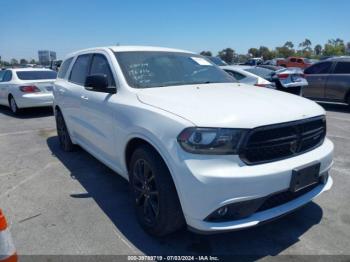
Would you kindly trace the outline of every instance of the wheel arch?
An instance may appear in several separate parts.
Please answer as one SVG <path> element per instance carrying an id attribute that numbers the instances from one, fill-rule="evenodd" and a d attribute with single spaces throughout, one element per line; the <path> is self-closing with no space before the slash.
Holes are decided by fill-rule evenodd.
<path id="1" fill-rule="evenodd" d="M 127 174 L 125 175 L 128 175 L 129 169 L 129 165 L 132 155 L 135 149 L 142 145 L 147 145 L 151 147 L 159 156 L 164 162 L 166 166 L 168 169 L 173 181 L 178 194 L 179 196 L 180 191 L 178 187 L 178 184 L 176 180 L 176 176 L 174 175 L 174 171 L 172 170 L 172 166 L 170 165 L 170 161 L 166 155 L 166 151 L 165 149 L 163 150 L 158 146 L 156 142 L 149 138 L 142 135 L 136 136 L 138 135 L 136 135 L 131 138 L 130 138 L 126 144 L 124 151 L 124 165 L 126 169 Z"/>
<path id="2" fill-rule="evenodd" d="M 132 137 L 127 143 L 124 152 L 124 161 L 127 171 L 129 171 L 129 166 L 132 155 L 135 150 L 139 147 L 143 145 L 146 145 L 152 148 L 162 159 L 165 163 L 167 163 L 166 162 L 159 149 L 151 142 L 147 139 L 142 137 Z M 168 170 L 169 168 L 167 164 Z"/>

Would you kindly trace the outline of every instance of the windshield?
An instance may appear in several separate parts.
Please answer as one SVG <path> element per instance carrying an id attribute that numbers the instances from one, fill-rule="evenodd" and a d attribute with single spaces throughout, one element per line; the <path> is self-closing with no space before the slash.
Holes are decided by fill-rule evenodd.
<path id="1" fill-rule="evenodd" d="M 19 79 L 22 80 L 41 80 L 52 79 L 56 79 L 57 73 L 54 71 L 17 71 L 16 73 Z"/>
<path id="2" fill-rule="evenodd" d="M 236 80 L 204 57 L 193 54 L 170 52 L 157 52 L 149 51 L 147 52 L 139 51 L 133 52 L 116 52 L 115 54 L 125 77 L 129 85 L 134 88 L 144 88 L 161 87 L 179 85 L 203 84 L 214 83 L 229 83 L 236 82 Z"/>
<path id="3" fill-rule="evenodd" d="M 271 77 L 274 73 L 274 71 L 266 68 L 257 67 L 253 67 L 251 68 L 243 69 L 246 71 L 259 76 L 265 79 L 270 79 Z"/>
<path id="4" fill-rule="evenodd" d="M 304 62 L 307 63 L 311 64 L 312 62 L 310 59 L 306 58 L 304 58 Z"/>

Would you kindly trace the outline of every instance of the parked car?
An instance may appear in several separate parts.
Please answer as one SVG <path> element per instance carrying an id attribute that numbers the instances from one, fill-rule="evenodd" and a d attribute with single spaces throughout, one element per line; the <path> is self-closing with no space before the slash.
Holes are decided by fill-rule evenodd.
<path id="1" fill-rule="evenodd" d="M 288 67 L 292 67 L 305 68 L 311 65 L 312 64 L 310 60 L 306 58 L 298 57 L 288 57 L 287 59 L 283 60 L 277 60 L 276 64 L 277 66 Z"/>
<path id="2" fill-rule="evenodd" d="M 177 230 L 185 224 L 192 230 L 198 232 L 221 232 L 251 227 L 284 215 L 304 205 L 332 187 L 332 178 L 327 174 L 332 164 L 333 143 L 326 137 L 326 121 L 324 109 L 311 100 L 285 93 L 238 83 L 228 74 L 202 56 L 182 50 L 151 47 L 130 47 L 117 46 L 82 50 L 67 56 L 60 69 L 54 90 L 54 105 L 59 141 L 62 148 L 68 152 L 77 144 L 129 181 L 137 218 L 144 229 L 152 235 L 161 236 Z"/>
<path id="3" fill-rule="evenodd" d="M 263 64 L 264 61 L 263 58 L 251 58 L 249 59 L 244 63 L 240 65 L 243 65 L 255 66 L 258 65 Z"/>
<path id="4" fill-rule="evenodd" d="M 274 65 L 262 64 L 263 65 L 258 65 L 258 67 L 269 69 L 275 71 L 282 69 L 285 69 L 285 67 L 282 67 Z"/>
<path id="5" fill-rule="evenodd" d="M 350 106 L 350 58 L 344 57 L 340 57 L 336 58 L 332 58 L 318 62 L 303 71 L 310 86 L 304 91 L 304 96 L 310 98 L 321 101 L 326 102 L 332 102 L 345 103 Z"/>
<path id="6" fill-rule="evenodd" d="M 252 73 L 246 70 L 252 68 L 249 66 L 230 65 L 232 66 L 222 66 L 221 68 L 235 78 L 238 82 L 250 85 L 253 85 L 261 87 L 275 88 L 275 85 L 269 81 L 258 75 Z"/>
<path id="7" fill-rule="evenodd" d="M 28 68 L 18 68 L 14 69 L 0 70 L 0 105 L 4 105 L 10 107 L 11 111 L 15 114 L 19 113 L 19 110 L 23 108 L 38 107 L 45 107 L 52 106 L 53 100 L 52 89 L 53 91 L 53 83 L 56 78 L 57 73 L 54 71 L 46 69 Z"/>
<path id="8" fill-rule="evenodd" d="M 222 66 L 229 65 L 219 57 L 207 56 L 205 57 L 210 60 L 212 62 L 218 66 Z"/>
<path id="9" fill-rule="evenodd" d="M 226 71 L 231 74 L 240 82 L 259 86 L 273 88 L 282 91 L 298 95 L 301 95 L 304 89 L 308 85 L 307 81 L 304 76 L 302 70 L 298 68 L 286 68 L 276 67 L 270 69 L 263 65 L 260 65 L 255 67 L 245 66 L 237 66 L 221 67 Z"/>

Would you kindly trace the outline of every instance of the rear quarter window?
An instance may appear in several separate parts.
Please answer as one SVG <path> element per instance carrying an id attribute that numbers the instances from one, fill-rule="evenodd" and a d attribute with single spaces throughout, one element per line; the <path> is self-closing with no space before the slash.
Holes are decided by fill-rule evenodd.
<path id="1" fill-rule="evenodd" d="M 61 79 L 65 77 L 72 61 L 73 59 L 74 58 L 70 58 L 66 60 L 62 63 L 62 64 L 58 73 L 57 77 Z"/>
<path id="2" fill-rule="evenodd" d="M 54 71 L 17 71 L 16 73 L 18 78 L 21 80 L 44 80 L 49 79 L 51 80 L 56 79 L 57 75 L 58 74 Z"/>
<path id="3" fill-rule="evenodd" d="M 6 71 L 2 70 L 0 72 L 0 82 L 2 82 Z"/>
<path id="4" fill-rule="evenodd" d="M 334 74 L 350 74 L 350 62 L 338 62 L 336 65 L 334 72 Z"/>

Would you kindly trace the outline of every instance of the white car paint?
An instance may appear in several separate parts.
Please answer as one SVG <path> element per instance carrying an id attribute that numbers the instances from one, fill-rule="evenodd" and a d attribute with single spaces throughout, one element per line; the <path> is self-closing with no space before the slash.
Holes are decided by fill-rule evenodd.
<path id="1" fill-rule="evenodd" d="M 17 72 L 25 72 L 42 71 L 46 71 L 51 72 L 52 70 L 41 68 L 16 68 L 14 69 L 10 68 L 2 71 L 4 73 L 8 71 L 12 75 L 9 81 L 3 81 L 3 79 L 0 79 L 0 105 L 10 106 L 9 100 L 9 96 L 13 97 L 19 109 L 23 108 L 38 107 L 48 107 L 52 106 L 53 102 L 53 96 L 52 91 L 53 87 L 54 79 L 30 80 L 22 80 L 17 76 Z M 25 93 L 20 90 L 20 86 L 36 86 L 41 92 L 29 93 Z"/>
<path id="2" fill-rule="evenodd" d="M 223 66 L 219 67 L 221 68 L 229 73 L 231 72 L 234 73 L 232 74 L 237 73 L 244 76 L 245 77 L 241 79 L 237 79 L 238 82 L 250 85 L 263 86 L 270 88 L 274 88 L 274 84 L 261 77 L 251 73 L 244 70 L 245 68 L 249 68 L 251 66 L 243 66 L 235 65 L 231 65 L 229 66 Z"/>
<path id="3" fill-rule="evenodd" d="M 308 193 L 299 198 L 272 209 L 256 213 L 248 218 L 225 222 L 208 222 L 204 220 L 208 215 L 223 205 L 262 197 L 288 189 L 291 180 L 292 170 L 317 160 L 321 162 L 320 175 L 328 172 L 332 165 L 333 143 L 327 139 L 319 147 L 297 156 L 264 164 L 248 165 L 243 162 L 238 155 L 208 155 L 192 154 L 184 151 L 177 141 L 177 137 L 186 127 L 197 127 L 254 128 L 259 126 L 300 120 L 325 114 L 324 110 L 315 103 L 300 97 L 273 91 L 265 88 L 255 87 L 237 83 L 223 84 L 206 84 L 139 89 L 130 87 L 113 52 L 136 51 L 187 52 L 182 50 L 151 47 L 118 47 L 88 49 L 71 54 L 65 59 L 74 58 L 64 77 L 56 79 L 54 91 L 54 107 L 59 107 L 65 119 L 73 143 L 78 144 L 127 180 L 128 172 L 125 156 L 126 147 L 131 139 L 138 138 L 145 140 L 157 150 L 164 160 L 172 176 L 180 201 L 187 225 L 191 228 L 202 232 L 225 231 L 253 226 L 291 211 L 305 204 L 324 191 L 329 190 L 332 184 L 331 178 Z M 100 53 L 107 58 L 117 85 L 117 94 L 99 93 L 88 91 L 82 86 L 68 81 L 70 71 L 78 55 Z"/>

